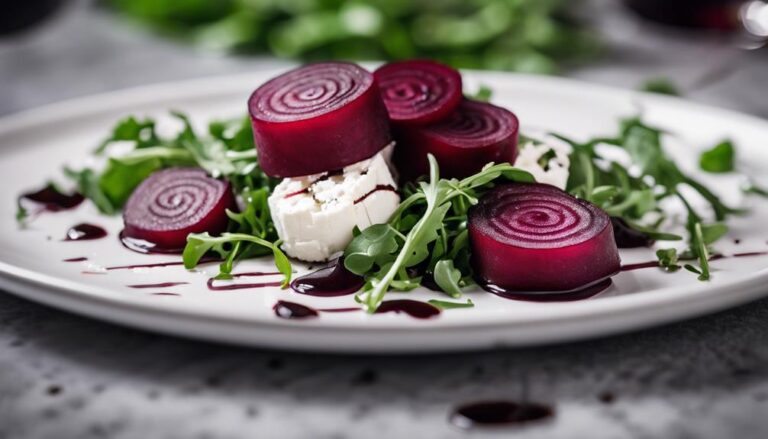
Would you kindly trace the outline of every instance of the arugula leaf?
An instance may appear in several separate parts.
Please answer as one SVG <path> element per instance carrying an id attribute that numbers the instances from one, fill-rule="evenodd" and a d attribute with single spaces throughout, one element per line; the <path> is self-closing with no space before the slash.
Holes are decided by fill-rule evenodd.
<path id="1" fill-rule="evenodd" d="M 355 236 L 345 250 L 344 259 L 345 267 L 353 273 L 360 275 L 365 275 L 376 264 L 381 266 L 390 261 L 394 258 L 394 253 L 399 247 L 397 240 L 399 235 L 396 229 L 389 224 L 375 224 L 362 231 L 356 230 Z"/>
<path id="2" fill-rule="evenodd" d="M 694 226 L 694 231 L 691 245 L 691 249 L 693 250 L 699 261 L 700 270 L 698 279 L 702 281 L 708 280 L 710 279 L 709 258 L 709 252 L 706 240 L 705 239 L 701 223 L 697 222 Z M 711 235 L 710 238 L 711 238 L 717 235 Z"/>
<path id="3" fill-rule="evenodd" d="M 206 254 L 213 251 L 226 260 L 220 268 L 224 274 L 231 274 L 232 263 L 226 261 L 233 252 L 225 246 L 229 245 L 236 245 L 242 243 L 252 243 L 270 249 L 275 260 L 275 267 L 285 276 L 282 284 L 283 288 L 287 287 L 290 283 L 292 272 L 291 262 L 279 248 L 278 244 L 251 235 L 239 233 L 225 233 L 217 237 L 210 236 L 207 232 L 200 234 L 190 234 L 187 239 L 187 244 L 183 252 L 182 257 L 185 268 L 191 269 L 197 266 L 201 258 Z"/>
<path id="4" fill-rule="evenodd" d="M 441 309 L 445 310 L 449 309 L 464 308 L 471 308 L 475 306 L 471 299 L 467 299 L 467 301 L 463 303 L 459 302 L 454 302 L 442 300 L 432 299 L 427 301 L 428 303 Z"/>
<path id="5" fill-rule="evenodd" d="M 746 194 L 750 194 L 757 195 L 768 198 L 768 189 L 763 188 L 751 182 L 741 189 Z"/>
<path id="6" fill-rule="evenodd" d="M 106 170 L 100 176 L 98 182 L 99 188 L 104 195 L 109 201 L 111 205 L 116 207 L 123 206 L 135 188 L 150 175 L 161 168 L 163 164 L 162 161 L 156 158 L 151 158 L 146 160 L 135 162 L 136 163 L 125 162 L 115 159 L 109 159 Z"/>
<path id="7" fill-rule="evenodd" d="M 119 121 L 113 128 L 111 135 L 98 146 L 94 153 L 97 154 L 102 154 L 111 143 L 119 141 L 133 141 L 137 149 L 155 145 L 159 141 L 155 129 L 155 121 L 150 119 L 140 120 L 133 116 L 129 116 Z"/>
<path id="8" fill-rule="evenodd" d="M 65 175 L 75 181 L 79 192 L 84 196 L 93 202 L 100 212 L 109 215 L 116 214 L 120 206 L 115 206 L 104 192 L 99 183 L 99 176 L 91 169 L 84 169 L 80 171 L 75 171 L 69 168 L 64 168 Z"/>
<path id="9" fill-rule="evenodd" d="M 451 296 L 456 298 L 461 297 L 461 288 L 459 284 L 462 277 L 462 272 L 454 267 L 454 261 L 450 259 L 444 259 L 437 262 L 435 266 L 433 275 L 436 283 L 445 292 Z"/>
<path id="10" fill-rule="evenodd" d="M 723 140 L 712 148 L 702 153 L 700 157 L 699 163 L 702 170 L 712 173 L 726 173 L 734 171 L 735 167 L 735 148 L 731 140 Z"/>
<path id="11" fill-rule="evenodd" d="M 678 263 L 678 257 L 677 250 L 673 248 L 666 249 L 660 249 L 656 251 L 656 255 L 659 261 L 659 265 L 667 271 L 673 272 L 679 270 L 680 266 Z"/>

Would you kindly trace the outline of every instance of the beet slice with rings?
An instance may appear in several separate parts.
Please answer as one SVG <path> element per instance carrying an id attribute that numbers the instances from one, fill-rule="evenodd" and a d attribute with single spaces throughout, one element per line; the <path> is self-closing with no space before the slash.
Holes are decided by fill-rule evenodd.
<path id="1" fill-rule="evenodd" d="M 336 170 L 371 157 L 392 141 L 387 112 L 374 77 L 371 73 L 353 63 L 337 62 L 327 62 L 304 66 L 275 77 L 254 91 L 249 100 L 249 108 L 260 165 L 266 174 L 275 177 L 295 177 Z"/>
<path id="2" fill-rule="evenodd" d="M 541 184 L 525 184 L 516 183 L 500 185 L 482 196 L 477 205 L 470 209 L 468 226 L 473 257 L 473 264 L 481 284 L 511 291 L 573 291 L 606 279 L 620 271 L 620 260 L 610 219 L 607 214 L 591 203 L 576 198 L 553 186 Z"/>
<path id="3" fill-rule="evenodd" d="M 227 209 L 233 209 L 237 206 L 229 183 L 208 176 L 204 170 L 193 168 L 173 168 L 155 172 L 140 184 L 128 200 L 123 211 L 124 229 L 122 233 L 123 238 L 146 241 L 150 247 L 160 251 L 180 251 L 184 248 L 188 234 L 207 232 L 214 234 L 225 232 L 228 225 Z"/>
<path id="4" fill-rule="evenodd" d="M 517 117 L 508 110 L 487 103 L 464 100 L 455 112 L 437 123 L 422 127 L 400 126 L 396 128 L 395 162 L 404 180 L 411 180 L 421 175 L 426 175 L 429 170 L 427 155 L 432 153 L 439 163 L 441 176 L 451 178 L 462 178 L 476 173 L 490 162 L 514 162 L 517 152 L 519 124 Z"/>
<path id="5" fill-rule="evenodd" d="M 388 111 L 390 120 L 395 124 L 406 124 L 423 125 L 436 122 L 446 117 L 458 107 L 463 99 L 461 75 L 457 70 L 437 62 L 426 60 L 410 60 L 386 64 L 375 71 L 374 75 L 379 85 L 383 99 Z"/>

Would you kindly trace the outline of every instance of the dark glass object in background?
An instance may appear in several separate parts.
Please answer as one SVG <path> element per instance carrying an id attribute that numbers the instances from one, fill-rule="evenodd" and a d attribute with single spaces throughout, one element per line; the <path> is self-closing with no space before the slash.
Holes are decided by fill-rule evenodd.
<path id="1" fill-rule="evenodd" d="M 2 3 L 2 13 L 0 13 L 0 36 L 23 31 L 43 21 L 51 16 L 64 2 L 64 0 L 9 0 Z"/>
<path id="2" fill-rule="evenodd" d="M 739 14 L 740 7 L 744 4 L 746 0 L 625 0 L 626 4 L 633 10 L 645 18 L 665 24 L 683 27 L 705 29 L 720 31 L 734 31 L 740 29 L 741 25 Z"/>

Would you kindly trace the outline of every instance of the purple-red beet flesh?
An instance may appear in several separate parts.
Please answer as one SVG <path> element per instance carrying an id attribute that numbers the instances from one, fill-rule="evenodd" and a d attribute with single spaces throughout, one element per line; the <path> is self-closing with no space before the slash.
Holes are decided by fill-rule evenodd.
<path id="1" fill-rule="evenodd" d="M 463 98 L 461 75 L 457 70 L 437 62 L 425 60 L 409 60 L 386 64 L 375 71 L 374 75 L 378 83 L 391 120 L 394 125 L 423 125 L 436 122 L 443 119 L 456 110 Z"/>
<path id="2" fill-rule="evenodd" d="M 519 123 L 515 115 L 507 110 L 487 103 L 464 100 L 455 112 L 439 122 L 423 127 L 399 126 L 395 132 L 397 143 L 395 150 L 395 162 L 404 180 L 410 180 L 429 172 L 427 153 L 433 154 L 439 163 L 441 177 L 462 178 L 476 173 L 490 162 L 512 162 L 516 159 Z"/>
<path id="3" fill-rule="evenodd" d="M 575 290 L 607 278 L 620 270 L 620 260 L 610 220 L 607 214 L 592 204 L 574 197 L 555 187 L 542 184 L 513 184 L 499 185 L 483 196 L 469 212 L 469 231 L 474 265 L 480 284 L 489 284 L 511 291 L 566 291 Z"/>
<path id="4" fill-rule="evenodd" d="M 272 79 L 255 90 L 249 100 L 249 108 L 260 165 L 266 174 L 275 177 L 290 177 L 308 175 L 341 169 L 346 166 L 373 156 L 391 141 L 391 137 L 388 116 L 375 79 L 371 73 L 354 64 L 341 62 L 326 62 L 300 67 Z"/>
<path id="5" fill-rule="evenodd" d="M 236 204 L 229 183 L 210 177 L 202 169 L 190 168 L 173 168 L 156 172 L 140 184 L 126 203 L 123 213 L 124 227 L 123 236 L 152 243 L 159 249 L 180 251 L 184 248 L 188 234 L 207 232 L 214 234 L 226 231 L 228 220 L 225 209 L 234 209 Z"/>

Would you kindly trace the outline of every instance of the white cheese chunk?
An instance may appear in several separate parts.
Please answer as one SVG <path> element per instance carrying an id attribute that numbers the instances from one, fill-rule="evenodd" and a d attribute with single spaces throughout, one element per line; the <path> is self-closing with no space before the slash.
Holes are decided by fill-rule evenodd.
<path id="1" fill-rule="evenodd" d="M 311 262 L 325 261 L 343 251 L 352 239 L 352 231 L 355 226 L 363 229 L 371 225 L 386 222 L 398 206 L 400 201 L 395 182 L 388 164 L 393 145 L 389 146 L 371 158 L 345 167 L 341 172 L 319 174 L 285 179 L 280 182 L 268 200 L 276 230 L 283 243 L 282 248 L 290 257 Z"/>
<path id="2" fill-rule="evenodd" d="M 538 182 L 552 185 L 564 190 L 568 181 L 570 163 L 569 156 L 572 150 L 571 145 L 564 141 L 551 135 L 545 135 L 532 138 L 519 146 L 518 155 L 513 166 L 530 172 Z"/>

